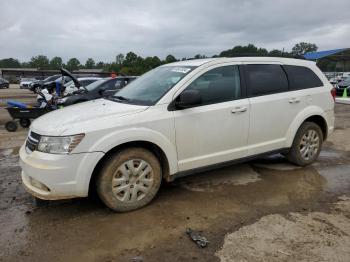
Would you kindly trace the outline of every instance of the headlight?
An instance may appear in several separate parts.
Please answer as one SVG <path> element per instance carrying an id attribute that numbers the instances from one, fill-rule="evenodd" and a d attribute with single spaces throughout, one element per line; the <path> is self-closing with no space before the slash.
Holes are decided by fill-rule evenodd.
<path id="1" fill-rule="evenodd" d="M 79 135 L 67 136 L 57 137 L 45 136 L 41 136 L 37 149 L 38 151 L 46 153 L 59 154 L 67 154 L 71 152 L 82 140 L 84 138 L 84 134 L 77 134 Z"/>

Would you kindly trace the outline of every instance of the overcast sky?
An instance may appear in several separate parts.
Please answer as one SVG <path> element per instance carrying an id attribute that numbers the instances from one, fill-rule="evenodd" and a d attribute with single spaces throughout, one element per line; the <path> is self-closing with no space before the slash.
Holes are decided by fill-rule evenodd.
<path id="1" fill-rule="evenodd" d="M 32 0 L 0 0 L 0 58 L 14 57 L 24 61 L 35 55 L 43 54 L 49 57 L 60 56 L 64 59 L 77 57 L 83 64 L 88 57 L 92 57 L 97 61 L 113 61 L 116 54 L 131 51 L 143 56 L 158 56 L 162 58 L 171 53 L 178 58 L 193 56 L 197 54 L 213 55 L 237 45 L 243 45 L 251 43 L 269 50 L 274 48 L 290 50 L 295 43 L 302 41 L 316 43 L 320 50 L 346 47 L 350 47 L 350 0 L 239 0 L 218 0 L 214 1 L 198 0 L 123 0 Z"/>

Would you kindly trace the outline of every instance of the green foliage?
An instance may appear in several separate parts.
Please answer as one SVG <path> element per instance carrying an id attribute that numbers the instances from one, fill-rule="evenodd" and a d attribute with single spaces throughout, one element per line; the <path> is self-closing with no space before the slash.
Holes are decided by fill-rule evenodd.
<path id="1" fill-rule="evenodd" d="M 61 57 L 56 57 L 58 56 L 54 57 L 50 60 L 50 61 L 49 65 L 50 69 L 56 69 L 56 70 L 61 68 L 63 66 L 63 62 Z"/>
<path id="2" fill-rule="evenodd" d="M 173 55 L 169 54 L 170 55 L 166 56 L 165 63 L 170 63 L 178 61 L 177 60 Z"/>
<path id="3" fill-rule="evenodd" d="M 90 69 L 96 68 L 95 67 L 95 62 L 92 58 L 88 58 L 85 64 L 85 68 Z"/>
<path id="4" fill-rule="evenodd" d="M 258 48 L 256 47 L 252 44 L 248 44 L 247 46 L 236 46 L 231 49 L 224 51 L 223 51 L 218 55 L 221 57 L 229 57 L 248 56 L 266 56 L 268 55 L 268 51 L 266 49 L 262 48 Z"/>
<path id="5" fill-rule="evenodd" d="M 297 57 L 301 57 L 303 55 L 308 52 L 312 52 L 317 51 L 318 47 L 314 44 L 310 43 L 301 42 L 297 44 L 292 48 L 292 54 Z"/>
<path id="6" fill-rule="evenodd" d="M 21 67 L 21 65 L 18 59 L 10 58 L 4 58 L 6 59 L 1 59 L 0 62 L 0 68 L 17 68 Z"/>
<path id="7" fill-rule="evenodd" d="M 37 55 L 39 56 L 32 57 L 29 63 L 30 67 L 40 69 L 48 69 L 49 67 L 49 58 L 48 60 L 47 56 L 41 55 Z"/>
<path id="8" fill-rule="evenodd" d="M 66 66 L 68 70 L 72 71 L 77 70 L 79 69 L 81 65 L 79 60 L 76 58 L 73 58 L 69 59 Z"/>

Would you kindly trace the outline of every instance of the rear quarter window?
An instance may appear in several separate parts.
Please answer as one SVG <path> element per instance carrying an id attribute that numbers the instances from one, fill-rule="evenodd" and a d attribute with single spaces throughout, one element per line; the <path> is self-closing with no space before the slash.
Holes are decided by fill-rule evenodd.
<path id="1" fill-rule="evenodd" d="M 300 66 L 284 65 L 286 66 L 283 66 L 287 74 L 290 88 L 290 90 L 296 90 L 312 88 L 324 86 L 322 82 L 319 78 L 311 69 L 306 67 Z"/>
<path id="2" fill-rule="evenodd" d="M 250 64 L 246 66 L 246 76 L 248 88 L 248 94 L 250 97 L 267 95 L 272 94 L 284 92 L 288 92 L 288 80 L 286 75 L 284 71 L 280 65 L 274 64 Z"/>

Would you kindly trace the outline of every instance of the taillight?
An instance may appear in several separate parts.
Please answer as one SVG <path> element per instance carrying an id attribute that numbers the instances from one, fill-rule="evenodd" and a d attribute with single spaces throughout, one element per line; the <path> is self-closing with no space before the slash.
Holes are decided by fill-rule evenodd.
<path id="1" fill-rule="evenodd" d="M 336 95 L 336 88 L 332 88 L 331 90 L 331 94 L 333 98 L 334 102 L 335 101 Z"/>

